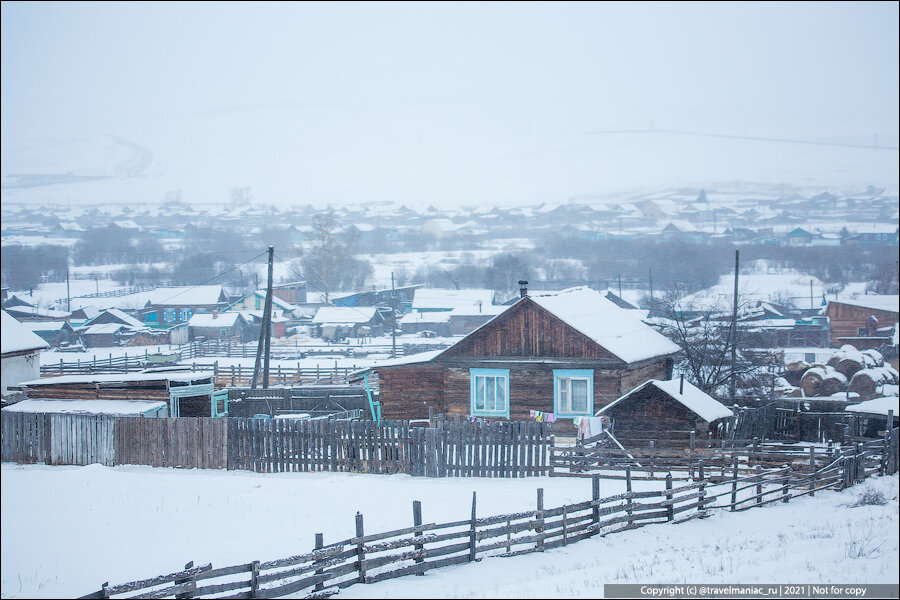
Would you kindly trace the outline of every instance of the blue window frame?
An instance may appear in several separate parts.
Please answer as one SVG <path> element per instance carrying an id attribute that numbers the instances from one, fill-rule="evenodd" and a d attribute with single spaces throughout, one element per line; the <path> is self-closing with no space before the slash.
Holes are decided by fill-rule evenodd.
<path id="1" fill-rule="evenodd" d="M 181 322 L 185 322 L 189 321 L 192 315 L 192 310 L 189 308 L 182 308 L 179 312 Z"/>
<path id="2" fill-rule="evenodd" d="M 174 323 L 176 320 L 177 314 L 174 308 L 167 308 L 163 310 L 163 321 L 169 323 Z"/>
<path id="3" fill-rule="evenodd" d="M 157 312 L 150 312 L 145 315 L 145 322 L 156 322 L 158 321 L 158 317 Z"/>
<path id="4" fill-rule="evenodd" d="M 554 413 L 559 417 L 593 416 L 593 370 L 554 370 Z"/>
<path id="5" fill-rule="evenodd" d="M 509 418 L 509 369 L 470 369 L 470 414 L 474 416 L 495 417 L 502 417 Z"/>

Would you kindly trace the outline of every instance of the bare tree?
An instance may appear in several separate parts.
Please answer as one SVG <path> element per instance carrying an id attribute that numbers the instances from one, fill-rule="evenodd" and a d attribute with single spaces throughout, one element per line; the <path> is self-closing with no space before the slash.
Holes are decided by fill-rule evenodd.
<path id="1" fill-rule="evenodd" d="M 676 289 L 667 291 L 658 305 L 660 313 L 657 325 L 663 333 L 681 347 L 678 368 L 690 380 L 702 390 L 719 398 L 727 396 L 726 387 L 734 380 L 737 388 L 756 388 L 761 368 L 750 356 L 748 345 L 749 338 L 739 324 L 732 326 L 733 298 L 723 298 L 715 302 L 700 304 L 696 302 L 686 301 L 683 292 Z M 746 300 L 738 295 L 738 313 L 747 306 Z M 732 364 L 732 348 L 736 350 L 737 360 Z"/>
<path id="2" fill-rule="evenodd" d="M 329 302 L 329 294 L 338 282 L 338 275 L 337 270 L 344 257 L 344 249 L 337 243 L 336 234 L 339 225 L 332 208 L 326 212 L 316 214 L 312 220 L 312 232 L 309 249 L 302 261 L 305 276 L 312 284 L 322 288 L 325 295 L 325 302 Z"/>

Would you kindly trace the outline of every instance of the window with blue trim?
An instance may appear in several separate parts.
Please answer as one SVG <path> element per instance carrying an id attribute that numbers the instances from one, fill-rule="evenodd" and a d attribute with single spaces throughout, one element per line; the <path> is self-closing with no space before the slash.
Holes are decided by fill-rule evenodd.
<path id="1" fill-rule="evenodd" d="M 593 370 L 554 370 L 554 411 L 557 416 L 593 416 Z"/>
<path id="2" fill-rule="evenodd" d="M 145 315 L 145 322 L 154 322 L 158 321 L 158 317 L 156 312 L 150 312 Z"/>
<path id="3" fill-rule="evenodd" d="M 509 417 L 509 370 L 503 369 L 470 369 L 470 408 L 472 416 L 501 417 Z"/>

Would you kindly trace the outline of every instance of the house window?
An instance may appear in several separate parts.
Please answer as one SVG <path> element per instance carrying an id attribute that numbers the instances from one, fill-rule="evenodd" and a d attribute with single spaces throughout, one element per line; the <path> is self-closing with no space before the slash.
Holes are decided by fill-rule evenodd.
<path id="1" fill-rule="evenodd" d="M 869 332 L 868 328 L 858 328 L 858 336 L 861 337 L 867 337 Z"/>
<path id="2" fill-rule="evenodd" d="M 189 321 L 192 315 L 192 310 L 189 308 L 182 308 L 180 311 L 180 321 L 185 322 Z"/>
<path id="3" fill-rule="evenodd" d="M 560 417 L 589 416 L 593 415 L 593 370 L 554 370 L 554 412 Z"/>
<path id="4" fill-rule="evenodd" d="M 509 417 L 509 370 L 501 369 L 470 369 L 470 408 L 472 416 L 499 417 Z"/>
<path id="5" fill-rule="evenodd" d="M 150 312 L 145 315 L 145 322 L 156 322 L 158 319 L 157 313 L 155 312 Z"/>
<path id="6" fill-rule="evenodd" d="M 176 313 L 175 309 L 169 308 L 163 309 L 163 318 L 164 322 L 170 323 L 174 323 L 176 320 Z"/>

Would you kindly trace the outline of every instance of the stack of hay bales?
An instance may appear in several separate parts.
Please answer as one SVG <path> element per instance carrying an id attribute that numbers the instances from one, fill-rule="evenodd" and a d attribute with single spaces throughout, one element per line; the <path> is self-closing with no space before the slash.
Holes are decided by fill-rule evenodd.
<path id="1" fill-rule="evenodd" d="M 817 364 L 812 365 L 805 371 L 800 379 L 800 387 L 804 396 L 829 396 L 843 392 L 855 392 L 861 400 L 871 399 L 880 394 L 885 384 L 894 385 L 898 383 L 898 373 L 890 365 L 886 365 L 881 354 L 875 350 L 860 351 L 850 345 L 845 345 L 830 358 L 825 365 Z"/>

